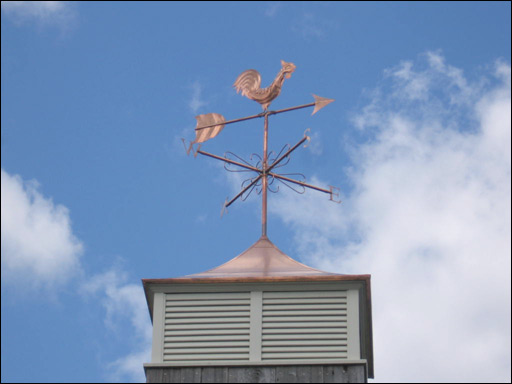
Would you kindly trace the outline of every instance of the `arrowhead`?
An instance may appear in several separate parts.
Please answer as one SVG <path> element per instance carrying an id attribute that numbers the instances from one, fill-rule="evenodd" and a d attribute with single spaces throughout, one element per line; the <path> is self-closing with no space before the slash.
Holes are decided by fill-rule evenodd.
<path id="1" fill-rule="evenodd" d="M 312 113 L 312 115 L 313 115 L 321 109 L 332 102 L 336 100 L 332 99 L 324 98 L 313 94 L 313 95 L 315 99 L 315 107 Z"/>

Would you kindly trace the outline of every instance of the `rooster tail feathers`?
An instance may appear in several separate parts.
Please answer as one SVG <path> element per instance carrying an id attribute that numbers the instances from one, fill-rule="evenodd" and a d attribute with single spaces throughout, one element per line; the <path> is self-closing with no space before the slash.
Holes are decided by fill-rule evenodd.
<path id="1" fill-rule="evenodd" d="M 258 71 L 253 69 L 249 69 L 241 73 L 236 80 L 233 85 L 236 89 L 237 93 L 242 92 L 242 96 L 245 96 L 252 91 L 255 91 L 260 88 L 261 84 L 261 77 Z"/>

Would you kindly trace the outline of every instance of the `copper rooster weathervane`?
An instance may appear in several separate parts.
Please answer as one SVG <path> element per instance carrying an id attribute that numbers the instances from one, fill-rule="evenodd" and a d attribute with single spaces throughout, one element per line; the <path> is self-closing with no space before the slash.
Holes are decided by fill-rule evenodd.
<path id="1" fill-rule="evenodd" d="M 287 164 L 290 159 L 290 154 L 306 141 L 311 140 L 306 134 L 309 129 L 304 133 L 304 137 L 292 147 L 285 145 L 278 154 L 273 156 L 273 152 L 268 153 L 268 116 L 314 106 L 313 115 L 319 110 L 335 100 L 320 97 L 313 94 L 316 102 L 274 111 L 268 111 L 269 106 L 273 100 L 279 96 L 285 79 L 289 79 L 296 68 L 294 64 L 281 60 L 282 67 L 273 82 L 266 88 L 261 88 L 261 75 L 254 69 L 247 70 L 240 74 L 233 85 L 239 93 L 261 104 L 263 112 L 259 114 L 227 121 L 223 116 L 217 113 L 211 113 L 196 116 L 197 124 L 195 130 L 196 136 L 186 149 L 188 155 L 196 143 L 194 158 L 199 154 L 223 161 L 225 169 L 232 172 L 254 172 L 255 176 L 244 181 L 240 192 L 230 200 L 224 203 L 222 213 L 239 198 L 246 200 L 253 190 L 259 187 L 258 193 L 262 193 L 262 236 L 266 238 L 267 228 L 267 191 L 278 192 L 279 186 L 275 190 L 271 187 L 275 179 L 298 193 L 305 193 L 305 187 L 326 193 L 330 195 L 330 201 L 341 203 L 333 197 L 339 197 L 338 190 L 340 189 L 330 186 L 329 190 L 305 183 L 305 176 L 301 174 L 279 174 L 274 171 Z M 253 153 L 251 160 L 255 157 L 260 160 L 254 165 L 231 152 L 226 152 L 224 158 L 201 150 L 201 144 L 219 134 L 225 125 L 261 117 L 264 117 L 263 148 L 263 158 Z M 291 175 L 300 176 L 304 181 L 297 180 L 290 177 Z M 231 165 L 239 168 L 229 169 Z M 236 160 L 227 156 L 235 157 Z M 185 145 L 185 139 L 182 140 Z"/>
<path id="2" fill-rule="evenodd" d="M 239 75 L 234 84 L 234 86 L 238 93 L 242 92 L 242 95 L 261 104 L 264 111 L 267 111 L 270 104 L 273 100 L 279 96 L 285 78 L 290 78 L 296 67 L 293 63 L 288 63 L 281 60 L 282 68 L 270 86 L 261 90 L 261 77 L 258 71 L 252 69 L 244 71 L 243 73 Z"/>

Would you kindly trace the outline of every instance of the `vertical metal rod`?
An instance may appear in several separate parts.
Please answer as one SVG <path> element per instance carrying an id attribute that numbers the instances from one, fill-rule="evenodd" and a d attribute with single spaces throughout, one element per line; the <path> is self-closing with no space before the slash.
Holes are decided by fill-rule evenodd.
<path id="1" fill-rule="evenodd" d="M 268 157 L 268 117 L 269 113 L 266 111 L 265 116 L 264 124 L 263 151 L 263 162 L 262 169 L 263 167 L 262 180 L 262 237 L 267 237 L 267 179 Z"/>

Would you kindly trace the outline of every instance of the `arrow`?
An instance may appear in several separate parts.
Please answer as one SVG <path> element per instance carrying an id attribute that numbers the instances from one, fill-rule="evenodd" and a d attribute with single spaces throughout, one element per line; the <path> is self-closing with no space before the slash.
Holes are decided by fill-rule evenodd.
<path id="1" fill-rule="evenodd" d="M 313 94 L 313 95 L 315 99 L 315 107 L 312 113 L 312 115 L 313 115 L 321 109 L 332 102 L 336 100 L 332 99 L 324 98 Z"/>
<path id="2" fill-rule="evenodd" d="M 294 107 L 287 108 L 280 110 L 263 112 L 259 114 L 237 119 L 226 121 L 222 115 L 215 113 L 201 115 L 205 121 L 209 118 L 214 119 L 213 116 L 209 117 L 209 115 L 213 115 L 220 116 L 223 120 L 222 122 L 223 126 L 229 124 L 252 119 L 257 118 L 263 117 L 267 114 L 272 115 L 313 106 L 315 107 L 312 115 L 314 114 L 327 105 L 336 100 L 320 97 L 313 94 L 315 102 Z M 220 122 L 216 122 L 214 123 L 205 123 L 209 125 L 194 128 L 196 132 L 202 130 L 217 126 L 216 125 Z M 199 119 L 198 124 L 199 126 Z"/>

